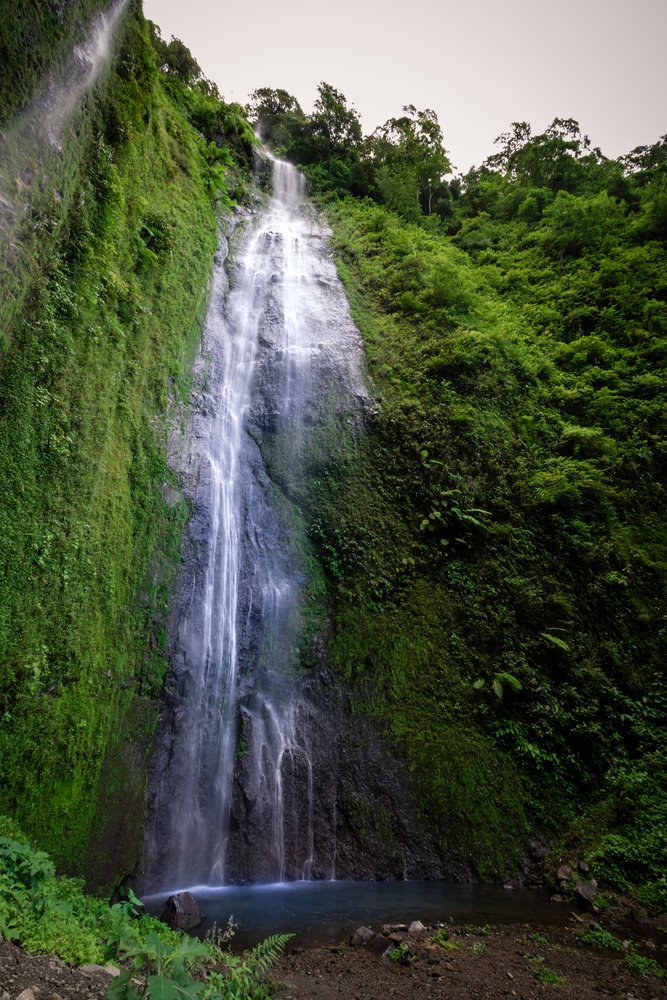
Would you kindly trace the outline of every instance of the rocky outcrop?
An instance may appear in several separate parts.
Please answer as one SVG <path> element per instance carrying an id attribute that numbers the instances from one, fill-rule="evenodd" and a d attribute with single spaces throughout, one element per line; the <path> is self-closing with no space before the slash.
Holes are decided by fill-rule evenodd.
<path id="1" fill-rule="evenodd" d="M 199 925 L 202 920 L 202 915 L 198 900 L 189 892 L 185 891 L 168 897 L 160 920 L 165 923 L 174 930 L 188 931 Z"/>

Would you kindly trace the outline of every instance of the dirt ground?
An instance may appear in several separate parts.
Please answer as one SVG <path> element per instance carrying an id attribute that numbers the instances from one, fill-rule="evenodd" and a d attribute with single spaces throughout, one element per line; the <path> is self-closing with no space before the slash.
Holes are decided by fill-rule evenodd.
<path id="1" fill-rule="evenodd" d="M 315 949 L 287 957 L 274 971 L 273 978 L 278 984 L 277 997 L 281 1000 L 312 998 L 319 1000 L 377 1000 L 407 998 L 414 1000 L 434 1000 L 438 998 L 481 998 L 514 997 L 530 1000 L 550 994 L 573 1000 L 604 996 L 621 996 L 645 1000 L 665 996 L 667 992 L 661 979 L 653 977 L 637 977 L 630 972 L 621 953 L 588 947 L 581 944 L 574 928 L 555 929 L 510 925 L 491 928 L 486 936 L 467 934 L 464 927 L 454 927 L 449 940 L 458 947 L 449 951 L 436 947 L 418 947 L 415 958 L 407 963 L 396 963 L 378 954 L 372 943 L 355 949 L 348 945 Z M 665 966 L 666 949 L 649 945 L 637 950 Z M 562 980 L 558 985 L 542 983 L 538 977 L 549 978 L 547 970 Z"/>
<path id="2" fill-rule="evenodd" d="M 401 1000 L 420 1000 L 515 997 L 529 1000 L 551 995 L 567 1000 L 581 1000 L 610 996 L 642 1000 L 667 997 L 667 988 L 661 978 L 633 975 L 624 960 L 625 953 L 597 949 L 581 944 L 578 935 L 586 927 L 575 923 L 561 928 L 513 925 L 491 927 L 486 935 L 467 933 L 464 926 L 447 925 L 450 949 L 431 944 L 434 928 L 413 935 L 392 931 L 393 940 L 379 934 L 365 945 L 352 946 L 348 943 L 289 952 L 272 969 L 270 978 L 276 985 L 275 1000 Z M 6 942 L 0 945 L 0 1000 L 103 1000 L 110 981 L 109 973 L 93 968 L 72 969 L 56 958 L 30 955 Z M 636 952 L 653 958 L 663 967 L 667 966 L 667 936 L 660 927 L 644 927 Z M 384 952 L 404 942 L 409 950 L 402 962 L 391 961 Z"/>

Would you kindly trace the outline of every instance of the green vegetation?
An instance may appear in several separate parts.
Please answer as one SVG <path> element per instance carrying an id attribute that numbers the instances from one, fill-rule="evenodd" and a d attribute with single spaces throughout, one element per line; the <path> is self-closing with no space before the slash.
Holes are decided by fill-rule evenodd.
<path id="1" fill-rule="evenodd" d="M 535 965 L 533 971 L 535 977 L 542 985 L 561 985 L 565 981 L 550 969 L 544 965 L 542 961 L 538 960 Z"/>
<path id="2" fill-rule="evenodd" d="M 0 933 L 32 953 L 55 955 L 66 961 L 77 964 L 132 960 L 131 965 L 112 980 L 108 994 L 109 1000 L 137 1000 L 150 997 L 171 1000 L 200 996 L 205 1000 L 267 1000 L 272 991 L 264 976 L 292 935 L 276 935 L 242 955 L 223 950 L 208 939 L 203 943 L 170 929 L 158 920 L 140 912 L 142 904 L 130 890 L 126 901 L 109 905 L 104 901 L 84 893 L 82 880 L 58 876 L 48 855 L 31 847 L 13 822 L 0 816 L 0 833 L 9 833 L 13 836 L 0 836 Z M 141 972 L 144 981 L 138 988 L 134 981 Z"/>
<path id="3" fill-rule="evenodd" d="M 25 0 L 10 12 L 6 9 L 0 23 L 0 122 L 6 121 L 14 112 L 30 100 L 44 83 L 50 73 L 56 74 L 75 44 L 83 39 L 86 27 L 96 13 L 108 6 L 100 0 L 76 0 L 60 7 L 43 3 L 38 0 Z"/>
<path id="4" fill-rule="evenodd" d="M 583 935 L 581 939 L 583 943 L 597 947 L 602 948 L 619 951 L 621 950 L 621 943 L 609 932 L 605 930 L 597 924 L 593 928 Z"/>
<path id="5" fill-rule="evenodd" d="M 254 141 L 247 114 L 276 150 L 300 165 L 334 232 L 332 247 L 365 343 L 373 399 L 362 435 L 347 440 L 303 492 L 277 450 L 273 463 L 302 509 L 315 561 L 308 625 L 325 620 L 329 663 L 353 690 L 355 707 L 392 734 L 411 771 L 420 822 L 453 870 L 493 878 L 519 869 L 534 829 L 564 845 L 574 840 L 603 884 L 667 912 L 667 778 L 665 646 L 665 396 L 667 374 L 667 137 L 613 161 L 592 148 L 574 120 L 557 118 L 540 136 L 516 122 L 483 165 L 454 180 L 437 116 L 409 105 L 366 138 L 344 95 L 324 82 L 310 116 L 285 90 L 259 89 L 246 109 L 224 102 L 181 41 L 165 42 L 133 1 L 120 23 L 109 68 L 66 123 L 61 149 L 24 138 L 14 112 L 30 99 L 47 70 L 55 72 L 99 4 L 78 0 L 59 18 L 32 2 L 2 28 L 2 180 L 8 238 L 0 248 L 2 359 L 0 374 L 0 802 L 67 871 L 89 870 L 95 886 L 109 888 L 133 868 L 141 847 L 144 768 L 164 676 L 168 602 L 187 510 L 165 461 L 169 421 L 179 419 L 200 331 L 220 210 L 250 199 Z M 126 942 L 148 972 L 195 996 L 183 946 L 142 917 L 98 904 L 7 828 L 1 842 L 4 933 L 79 961 Z M 225 971 L 219 994 L 246 996 L 279 941 Z M 544 984 L 559 980 L 540 964 L 535 973 Z"/>
<path id="6" fill-rule="evenodd" d="M 406 749 L 425 818 L 442 832 L 441 849 L 487 877 L 516 865 L 529 827 L 578 838 L 599 879 L 660 909 L 667 908 L 664 874 L 665 756 L 664 588 L 666 571 L 664 481 L 667 326 L 667 138 L 614 162 L 592 148 L 573 120 L 558 119 L 540 136 L 522 122 L 499 139 L 499 151 L 463 178 L 444 181 L 446 155 L 435 116 L 411 107 L 363 140 L 344 97 L 323 84 L 315 114 L 308 119 L 288 93 L 257 90 L 248 110 L 267 138 L 304 168 L 334 230 L 333 247 L 365 345 L 378 410 L 360 441 L 327 469 L 309 501 L 311 535 L 328 573 L 332 608 L 329 659 L 358 692 L 358 709 L 385 719 Z"/>
<path id="7" fill-rule="evenodd" d="M 665 970 L 653 959 L 632 953 L 626 956 L 626 961 L 632 973 L 644 976 L 651 975 L 661 979 L 666 975 Z"/>
<path id="8" fill-rule="evenodd" d="M 389 953 L 390 960 L 396 963 L 402 962 L 405 959 L 409 952 L 408 946 L 405 944 L 400 944 L 394 949 Z"/>
<path id="9" fill-rule="evenodd" d="M 189 82 L 156 67 L 157 36 L 134 6 L 121 23 L 111 70 L 67 124 L 62 157 L 21 143 L 20 123 L 7 125 L 9 167 L 23 166 L 31 200 L 13 235 L 15 252 L 2 245 L 3 300 L 0 306 L 5 345 L 0 374 L 0 465 L 0 700 L 0 806 L 15 815 L 33 837 L 71 871 L 86 867 L 100 886 L 111 886 L 134 866 L 141 850 L 144 755 L 150 740 L 165 664 L 166 607 L 187 509 L 172 484 L 165 458 L 169 411 L 175 414 L 188 389 L 188 367 L 197 347 L 213 253 L 217 245 L 216 198 L 241 197 L 248 186 L 255 139 L 237 106 L 224 104 L 206 81 Z"/>

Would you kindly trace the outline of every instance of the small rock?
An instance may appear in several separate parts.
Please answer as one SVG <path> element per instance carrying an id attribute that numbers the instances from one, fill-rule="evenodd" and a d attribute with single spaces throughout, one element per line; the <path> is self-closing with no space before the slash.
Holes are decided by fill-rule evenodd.
<path id="1" fill-rule="evenodd" d="M 26 988 L 18 995 L 17 1000 L 35 1000 L 35 994 L 32 988 Z"/>
<path id="2" fill-rule="evenodd" d="M 82 965 L 78 970 L 83 973 L 93 973 L 104 972 L 104 967 L 98 964 L 94 963 L 89 963 Z"/>
<path id="3" fill-rule="evenodd" d="M 572 874 L 572 868 L 568 865 L 561 865 L 557 872 L 557 879 L 560 881 L 566 881 L 570 878 Z"/>
<path id="4" fill-rule="evenodd" d="M 577 922 L 581 924 L 585 923 L 584 922 L 583 918 L 581 917 L 577 914 L 571 911 L 570 915 L 570 919 Z"/>
<path id="5" fill-rule="evenodd" d="M 588 874 L 590 871 L 590 866 L 584 861 L 578 861 L 578 869 L 581 874 Z"/>
<path id="6" fill-rule="evenodd" d="M 551 896 L 551 901 L 558 902 L 563 902 L 563 897 L 559 894 L 555 894 Z"/>
<path id="7" fill-rule="evenodd" d="M 384 924 L 382 927 L 382 934 L 387 935 L 393 932 L 407 932 L 407 925 L 403 924 Z"/>
<path id="8" fill-rule="evenodd" d="M 121 971 L 121 970 L 112 964 L 107 964 L 104 968 L 104 972 L 113 977 L 119 976 Z"/>
<path id="9" fill-rule="evenodd" d="M 514 886 L 508 883 L 503 885 L 503 888 L 507 890 L 511 890 L 514 889 Z"/>
<path id="10" fill-rule="evenodd" d="M 512 979 L 514 978 L 513 974 L 509 971 L 506 972 L 508 978 Z"/>
<path id="11" fill-rule="evenodd" d="M 586 909 L 592 912 L 597 912 L 597 908 L 593 902 L 598 890 L 598 885 L 595 878 L 586 883 L 577 882 L 574 891 L 575 898 L 580 908 Z"/>
<path id="12" fill-rule="evenodd" d="M 363 926 L 358 928 L 350 938 L 350 944 L 354 947 L 365 946 L 376 937 L 375 932 L 369 927 Z"/>
<path id="13" fill-rule="evenodd" d="M 452 971 L 452 966 L 450 962 L 447 962 L 446 964 L 445 962 L 445 966 L 448 971 Z"/>
<path id="14" fill-rule="evenodd" d="M 198 902 L 190 892 L 185 891 L 168 897 L 160 920 L 175 930 L 187 931 L 199 925 L 202 920 L 202 913 Z"/>
<path id="15" fill-rule="evenodd" d="M 415 919 L 410 925 L 408 931 L 411 934 L 416 934 L 424 932 L 426 928 L 421 921 Z"/>
<path id="16" fill-rule="evenodd" d="M 10 994 L 6 992 L 3 990 L 0 994 L 0 1000 L 11 1000 Z"/>

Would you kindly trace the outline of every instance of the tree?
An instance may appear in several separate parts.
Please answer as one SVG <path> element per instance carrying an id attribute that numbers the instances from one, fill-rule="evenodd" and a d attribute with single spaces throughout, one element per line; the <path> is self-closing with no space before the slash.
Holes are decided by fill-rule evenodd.
<path id="1" fill-rule="evenodd" d="M 261 140 L 283 150 L 289 147 L 294 137 L 302 132 L 307 119 L 297 99 L 285 90 L 265 87 L 256 89 L 251 95 L 245 110 L 249 121 L 254 125 Z"/>
<path id="2" fill-rule="evenodd" d="M 162 39 L 159 27 L 149 20 L 149 25 L 152 37 L 151 42 L 156 53 L 158 68 L 163 72 L 175 75 L 187 85 L 191 86 L 204 79 L 201 68 L 185 44 L 173 36 L 168 44 Z"/>
<path id="3" fill-rule="evenodd" d="M 362 129 L 356 109 L 347 106 L 347 100 L 343 94 L 327 83 L 321 82 L 318 87 L 318 96 L 314 105 L 314 112 L 310 120 L 310 133 L 312 138 L 320 147 L 324 153 L 341 155 L 345 157 L 355 156 L 362 145 Z"/>
<path id="4" fill-rule="evenodd" d="M 384 200 L 407 218 L 418 217 L 422 211 L 429 216 L 433 213 L 436 201 L 440 210 L 452 199 L 448 186 L 443 184 L 444 175 L 451 171 L 451 165 L 443 145 L 443 137 L 436 113 L 429 109 L 418 111 L 414 105 L 403 106 L 404 116 L 390 119 L 382 126 L 378 127 L 368 141 L 368 150 L 375 162 L 378 174 L 378 187 Z"/>

